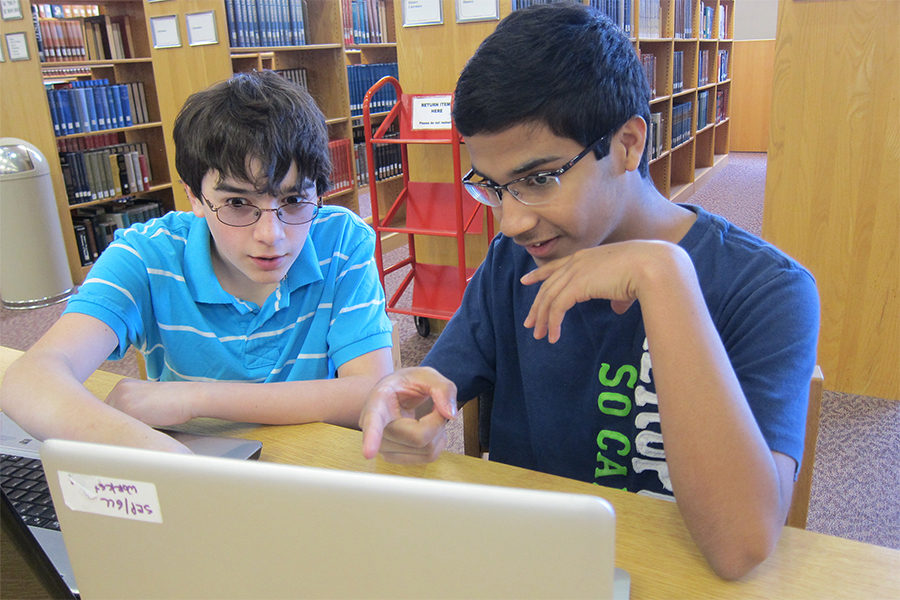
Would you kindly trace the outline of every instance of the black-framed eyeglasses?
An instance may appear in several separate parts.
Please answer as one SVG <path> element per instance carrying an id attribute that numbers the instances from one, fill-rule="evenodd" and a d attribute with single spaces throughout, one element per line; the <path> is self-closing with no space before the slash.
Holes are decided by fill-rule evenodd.
<path id="1" fill-rule="evenodd" d="M 277 208 L 271 209 L 261 208 L 243 199 L 231 199 L 219 207 L 215 207 L 204 197 L 204 201 L 215 214 L 219 221 L 226 225 L 234 227 L 246 227 L 257 223 L 264 212 L 274 212 L 281 222 L 288 225 L 302 225 L 312 221 L 317 216 L 318 210 L 322 206 L 321 199 L 317 198 L 315 202 L 303 199 L 299 196 L 294 196 Z"/>
<path id="2" fill-rule="evenodd" d="M 589 146 L 571 160 L 561 167 L 551 171 L 534 173 L 501 185 L 490 181 L 473 182 L 469 180 L 475 175 L 474 168 L 461 180 L 469 194 L 478 201 L 488 206 L 499 207 L 502 203 L 502 191 L 505 190 L 520 202 L 526 205 L 532 206 L 544 204 L 552 200 L 560 185 L 559 177 L 576 165 L 580 160 L 599 147 L 610 135 L 606 135 Z M 608 147 L 603 154 L 596 159 L 601 160 L 609 151 Z"/>

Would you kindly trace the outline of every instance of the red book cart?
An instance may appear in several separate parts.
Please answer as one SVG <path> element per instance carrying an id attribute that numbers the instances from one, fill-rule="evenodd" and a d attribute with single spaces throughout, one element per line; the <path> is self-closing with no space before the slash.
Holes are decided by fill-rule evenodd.
<path id="1" fill-rule="evenodd" d="M 372 225 L 376 233 L 376 261 L 383 286 L 386 276 L 407 266 L 411 268 L 394 294 L 387 302 L 386 312 L 410 315 L 414 317 L 418 333 L 424 337 L 430 333 L 428 318 L 449 320 L 460 305 L 465 288 L 475 269 L 467 268 L 465 258 L 465 233 L 481 234 L 483 225 L 482 205 L 466 193 L 461 182 L 460 146 L 462 141 L 454 125 L 441 129 L 416 127 L 422 121 L 414 121 L 414 112 L 432 97 L 446 101 L 446 97 L 404 94 L 398 81 L 392 77 L 384 77 L 369 89 L 363 100 L 363 115 L 372 212 Z M 453 163 L 453 183 L 410 182 L 407 146 L 411 144 L 442 144 L 451 146 Z M 400 146 L 402 166 L 402 188 L 384 215 L 380 215 L 375 157 L 376 147 L 383 144 L 394 144 Z M 420 263 L 416 257 L 415 237 L 420 235 L 456 238 L 457 258 L 455 266 Z M 389 267 L 384 267 L 380 234 L 388 232 L 407 234 L 409 257 Z M 376 131 L 372 127 L 370 105 L 385 85 L 393 86 L 397 99 Z M 410 309 L 398 307 L 397 302 L 412 284 L 412 301 Z M 387 137 L 386 133 L 394 123 L 399 123 L 399 137 Z M 493 237 L 493 218 L 487 218 L 488 236 Z M 405 207 L 405 223 L 398 219 L 400 209 Z"/>

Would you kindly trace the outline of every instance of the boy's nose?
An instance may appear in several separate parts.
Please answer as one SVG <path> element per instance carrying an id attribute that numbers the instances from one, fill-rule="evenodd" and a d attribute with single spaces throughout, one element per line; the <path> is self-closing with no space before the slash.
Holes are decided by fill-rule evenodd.
<path id="1" fill-rule="evenodd" d="M 506 191 L 503 195 L 501 206 L 493 209 L 494 213 L 500 221 L 500 231 L 507 237 L 513 238 L 534 228 L 538 220 L 536 213 L 532 208 L 523 204 L 517 200 Z"/>

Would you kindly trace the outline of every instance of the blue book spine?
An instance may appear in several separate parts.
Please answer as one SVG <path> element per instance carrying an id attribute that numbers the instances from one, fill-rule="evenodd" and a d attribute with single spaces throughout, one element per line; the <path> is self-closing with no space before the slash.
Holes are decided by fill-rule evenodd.
<path id="1" fill-rule="evenodd" d="M 90 126 L 90 117 L 84 96 L 84 90 L 81 88 L 74 87 L 70 89 L 70 96 L 76 117 L 75 122 L 75 133 L 86 133 L 91 131 Z"/>
<path id="2" fill-rule="evenodd" d="M 72 104 L 72 98 L 69 89 L 59 89 L 55 95 L 59 103 L 61 116 L 64 124 L 64 135 L 71 135 L 76 133 L 76 119 Z"/>
<path id="3" fill-rule="evenodd" d="M 229 36 L 229 45 L 233 48 L 238 46 L 236 23 L 233 0 L 225 0 L 226 19 Z"/>
<path id="4" fill-rule="evenodd" d="M 102 86 L 93 86 L 87 90 L 92 95 L 96 114 L 97 116 L 97 130 L 103 130 L 111 128 L 112 126 L 109 121 L 109 116 L 106 109 L 106 95 Z"/>
<path id="5" fill-rule="evenodd" d="M 52 89 L 45 90 L 46 91 L 54 129 L 54 135 L 58 137 L 63 134 L 61 127 L 61 120 L 59 112 L 59 105 L 56 96 L 56 90 Z"/>
<path id="6" fill-rule="evenodd" d="M 119 84 L 113 87 L 116 89 L 118 101 L 123 118 L 123 126 L 128 127 L 133 125 L 133 119 L 129 99 L 128 87 L 123 84 Z"/>
<path id="7" fill-rule="evenodd" d="M 117 86 L 110 86 L 108 85 L 103 88 L 105 93 L 107 110 L 110 116 L 110 119 L 112 123 L 111 128 L 119 128 L 124 127 L 124 118 L 118 96 Z"/>

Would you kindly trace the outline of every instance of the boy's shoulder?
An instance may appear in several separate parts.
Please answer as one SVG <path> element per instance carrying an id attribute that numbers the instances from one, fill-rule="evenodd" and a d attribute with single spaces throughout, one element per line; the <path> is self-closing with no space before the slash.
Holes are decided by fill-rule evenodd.
<path id="1" fill-rule="evenodd" d="M 699 206 L 684 204 L 680 205 L 698 215 L 695 223 L 679 244 L 693 256 L 716 254 L 724 258 L 731 257 L 736 260 L 742 260 L 744 256 L 755 255 L 782 268 L 806 270 L 797 261 L 775 246 L 756 235 L 745 230 L 723 217 L 709 212 Z"/>
<path id="2" fill-rule="evenodd" d="M 335 240 L 340 239 L 342 244 L 346 244 L 353 240 L 365 240 L 370 239 L 374 241 L 374 230 L 358 215 L 349 209 L 338 205 L 326 205 L 321 207 L 310 229 L 310 236 L 317 245 L 329 239 Z"/>

